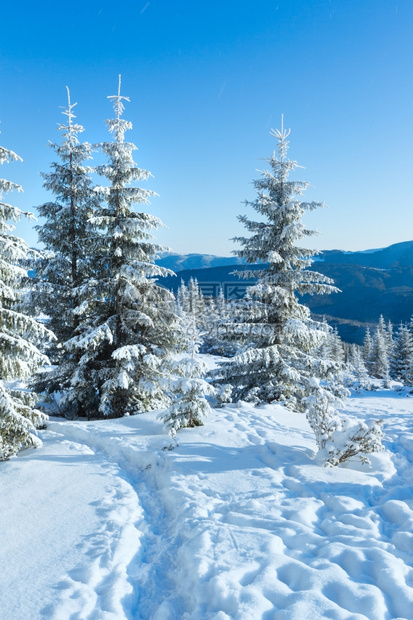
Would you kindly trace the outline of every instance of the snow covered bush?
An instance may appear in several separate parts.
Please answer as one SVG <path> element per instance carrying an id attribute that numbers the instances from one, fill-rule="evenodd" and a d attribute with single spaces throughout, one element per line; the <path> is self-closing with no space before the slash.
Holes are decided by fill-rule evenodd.
<path id="1" fill-rule="evenodd" d="M 29 248 L 23 240 L 11 234 L 14 227 L 8 220 L 17 221 L 23 215 L 32 217 L 30 213 L 25 213 L 3 201 L 3 194 L 13 190 L 22 191 L 21 186 L 0 178 L 0 347 L 1 351 L 0 362 L 0 460 L 5 460 L 16 454 L 21 447 L 37 446 L 41 443 L 36 434 L 36 429 L 44 424 L 45 416 L 34 409 L 35 397 L 21 389 L 11 389 L 7 382 L 11 380 L 28 378 L 40 365 L 48 362 L 47 357 L 40 352 L 36 345 L 51 339 L 52 335 L 46 328 L 31 317 L 23 313 L 20 306 L 27 272 L 24 265 L 28 258 Z M 0 164 L 22 160 L 15 153 L 0 146 Z"/>
<path id="2" fill-rule="evenodd" d="M 326 390 L 315 380 L 312 394 L 304 400 L 307 406 L 306 415 L 315 436 L 317 446 L 319 450 L 318 458 L 324 460 L 326 465 L 336 466 L 356 456 L 363 463 L 369 463 L 367 454 L 383 451 L 382 440 L 383 435 L 381 427 L 381 419 L 369 425 L 362 421 L 354 421 L 343 415 L 338 415 L 335 409 L 337 402 L 330 392 Z"/>

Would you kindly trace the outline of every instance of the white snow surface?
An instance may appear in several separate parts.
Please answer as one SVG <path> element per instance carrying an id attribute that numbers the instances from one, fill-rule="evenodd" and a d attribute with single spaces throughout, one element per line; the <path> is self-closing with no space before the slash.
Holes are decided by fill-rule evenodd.
<path id="1" fill-rule="evenodd" d="M 203 427 L 179 430 L 175 446 L 154 413 L 106 421 L 64 421 L 54 418 L 42 434 L 43 448 L 26 450 L 9 462 L 0 463 L 0 620 L 137 620 L 272 620 L 291 619 L 378 620 L 413 619 L 413 400 L 406 392 L 382 391 L 352 396 L 345 411 L 361 420 L 383 418 L 387 452 L 371 456 L 371 467 L 354 462 L 339 468 L 324 468 L 315 458 L 313 435 L 304 416 L 275 405 L 256 407 L 243 403 L 213 410 Z"/>

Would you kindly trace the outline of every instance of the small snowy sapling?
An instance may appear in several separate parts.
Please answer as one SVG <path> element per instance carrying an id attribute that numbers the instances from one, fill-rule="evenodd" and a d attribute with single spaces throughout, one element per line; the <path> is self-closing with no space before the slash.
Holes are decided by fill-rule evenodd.
<path id="1" fill-rule="evenodd" d="M 214 388 L 203 378 L 206 370 L 204 365 L 198 357 L 199 347 L 199 340 L 197 340 L 197 331 L 195 317 L 183 317 L 188 335 L 187 356 L 175 362 L 175 369 L 176 377 L 170 382 L 173 395 L 173 403 L 166 411 L 161 413 L 159 417 L 163 420 L 173 437 L 180 428 L 200 426 L 204 424 L 202 420 L 209 412 L 210 408 L 206 395 L 214 396 Z"/>

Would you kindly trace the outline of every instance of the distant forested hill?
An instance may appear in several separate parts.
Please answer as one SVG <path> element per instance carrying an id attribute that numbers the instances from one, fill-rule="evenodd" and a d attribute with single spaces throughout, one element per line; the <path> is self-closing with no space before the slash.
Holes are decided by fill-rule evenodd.
<path id="1" fill-rule="evenodd" d="M 362 252 L 325 251 L 318 256 L 313 268 L 333 279 L 342 292 L 334 295 L 314 296 L 306 296 L 304 300 L 314 314 L 321 316 L 325 315 L 330 324 L 337 326 L 342 337 L 346 340 L 360 343 L 363 339 L 366 327 L 376 323 L 381 313 L 396 326 L 402 321 L 408 322 L 413 313 L 413 241 L 407 241 L 381 249 Z M 245 268 L 239 259 L 192 254 L 192 255 L 171 255 L 161 258 L 158 262 L 175 270 L 178 277 L 161 278 L 160 283 L 171 289 L 176 290 L 182 280 L 186 282 L 192 277 L 197 279 L 204 294 L 215 295 L 221 285 L 227 297 L 236 297 L 245 293 L 245 286 L 253 281 L 241 280 L 231 272 Z M 252 267 L 257 269 L 263 266 L 258 265 Z"/>

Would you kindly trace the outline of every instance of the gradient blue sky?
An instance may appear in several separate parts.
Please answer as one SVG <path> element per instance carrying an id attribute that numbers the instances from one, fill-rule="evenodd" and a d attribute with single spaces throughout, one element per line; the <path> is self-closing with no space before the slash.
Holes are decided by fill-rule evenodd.
<path id="1" fill-rule="evenodd" d="M 116 93 L 118 72 L 122 74 L 122 92 L 131 98 L 124 115 L 135 127 L 126 136 L 138 146 L 137 163 L 155 175 L 145 186 L 159 193 L 148 209 L 168 225 L 156 237 L 177 252 L 197 252 L 228 255 L 235 246 L 229 239 L 245 232 L 235 217 L 242 212 L 257 215 L 240 203 L 255 196 L 251 182 L 276 144 L 268 130 L 279 125 L 282 112 L 291 133 L 290 157 L 306 168 L 295 176 L 312 184 L 307 199 L 325 201 L 329 208 L 309 215 L 305 223 L 319 229 L 321 235 L 310 240 L 307 247 L 354 250 L 384 246 L 413 238 L 413 211 L 411 181 L 413 174 L 413 0 L 154 0 L 128 0 L 116 3 L 105 0 L 12 2 L 1 1 L 0 60 L 0 143 L 21 155 L 25 161 L 2 167 L 1 176 L 23 184 L 25 194 L 13 195 L 9 202 L 30 210 L 52 197 L 43 190 L 39 171 L 47 172 L 55 154 L 47 145 L 49 140 L 60 140 L 56 130 L 66 98 L 65 86 L 69 85 L 79 121 L 85 128 L 84 139 L 94 143 L 108 139 L 104 120 L 113 114 L 107 96 Z M 37 244 L 37 234 L 26 223 L 17 230 L 32 246 Z"/>

